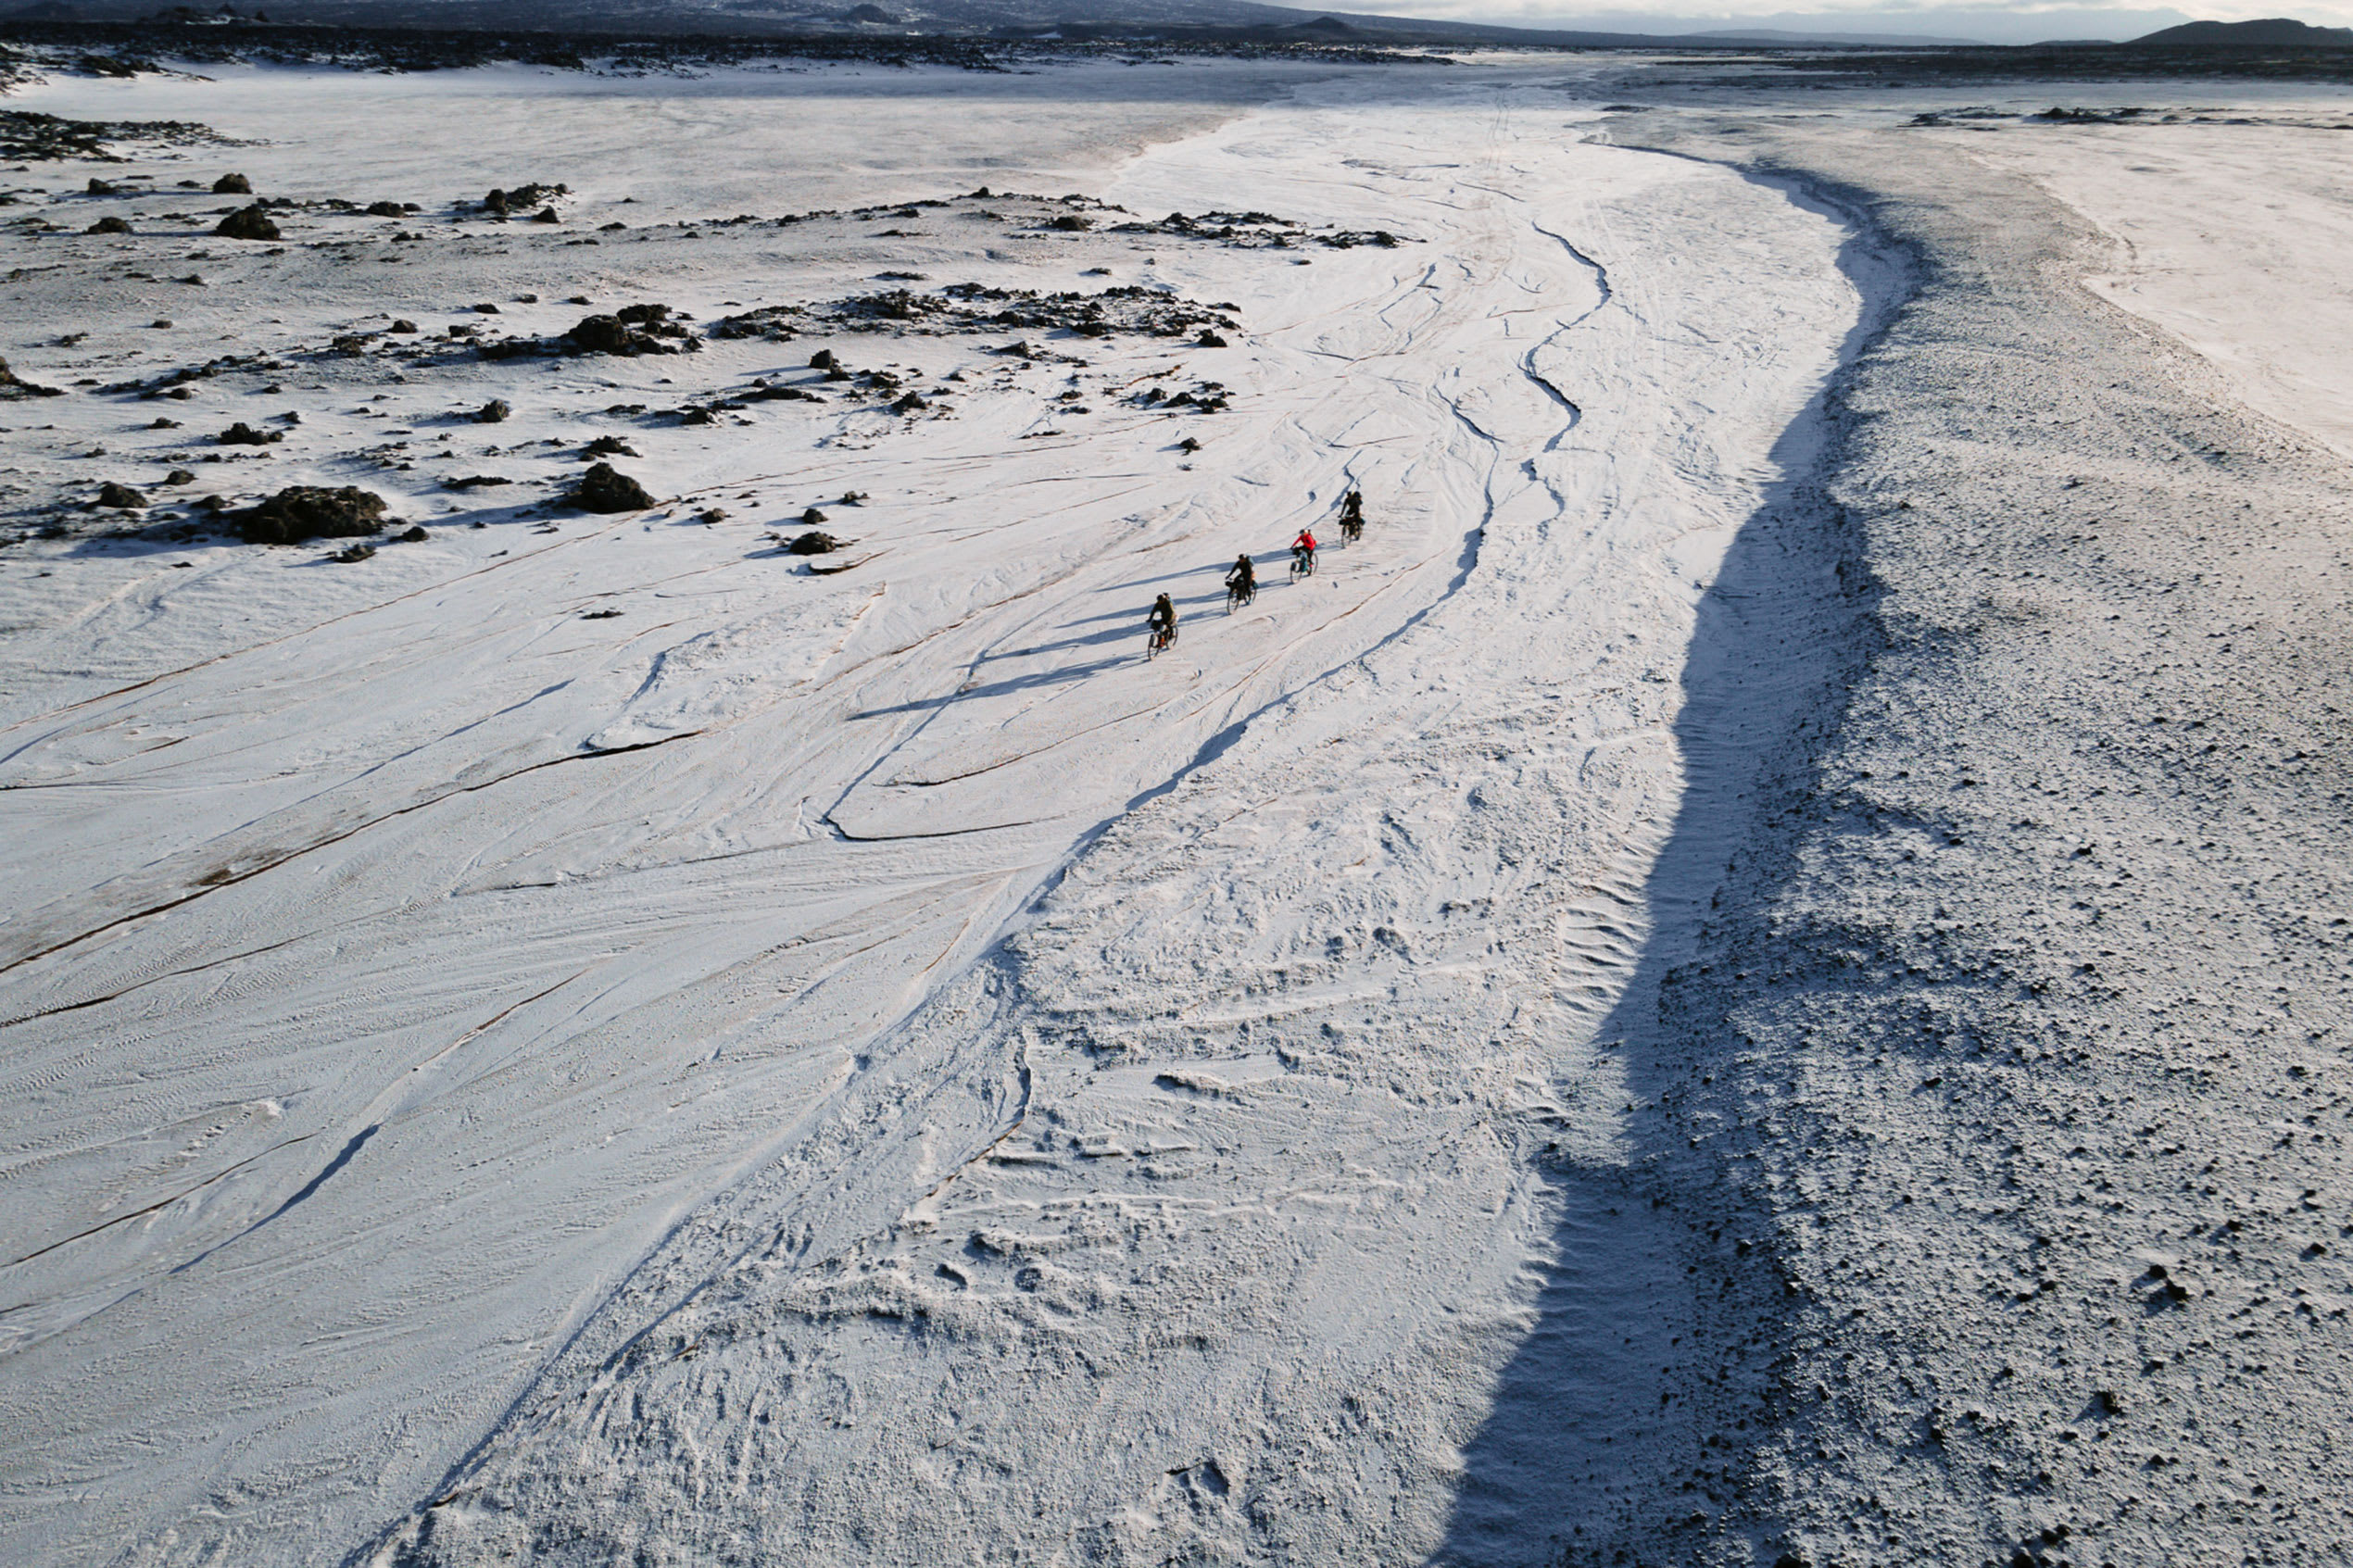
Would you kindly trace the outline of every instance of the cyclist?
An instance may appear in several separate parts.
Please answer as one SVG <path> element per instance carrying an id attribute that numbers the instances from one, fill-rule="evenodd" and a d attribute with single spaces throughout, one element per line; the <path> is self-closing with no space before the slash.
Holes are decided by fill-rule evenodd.
<path id="1" fill-rule="evenodd" d="M 1292 571 L 1295 575 L 1312 574 L 1315 569 L 1315 558 L 1317 543 L 1310 530 L 1303 529 L 1291 544 Z"/>
<path id="2" fill-rule="evenodd" d="M 1151 635 L 1149 652 L 1155 654 L 1174 646 L 1176 638 L 1177 615 L 1169 595 L 1164 592 L 1156 597 L 1148 619 L 1148 626 Z"/>
<path id="3" fill-rule="evenodd" d="M 1255 588 L 1254 566 L 1249 554 L 1240 554 L 1225 577 L 1229 610 L 1238 606 L 1247 605 L 1253 600 Z"/>
<path id="4" fill-rule="evenodd" d="M 1353 542 L 1361 538 L 1364 523 L 1362 492 L 1352 488 L 1343 497 L 1339 521 L 1344 542 Z"/>

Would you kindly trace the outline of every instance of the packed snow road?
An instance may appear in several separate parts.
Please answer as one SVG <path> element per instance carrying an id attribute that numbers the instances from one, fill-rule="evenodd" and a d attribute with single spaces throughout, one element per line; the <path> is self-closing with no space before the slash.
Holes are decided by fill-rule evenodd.
<path id="1" fill-rule="evenodd" d="M 548 531 L 453 532 L 346 572 L 246 547 L 60 558 L 11 577 L 4 808 L 19 856 L 0 937 L 13 1143 L 6 1171 L 8 1556 L 305 1562 L 368 1541 L 400 1561 L 1022 1558 L 1157 1562 L 1180 1549 L 1395 1560 L 1436 1548 L 1458 1509 L 1459 1457 L 1520 1334 L 1565 1212 L 1610 1207 L 1624 1086 L 1599 1029 L 1646 929 L 1643 882 L 1680 798 L 1672 723 L 1695 609 L 1733 533 L 1806 450 L 1803 415 L 1861 310 L 1835 219 L 1715 167 L 1598 145 L 1545 89 L 1392 78 L 1319 84 L 1122 163 L 1100 193 L 1137 213 L 1249 207 L 1405 241 L 1287 256 L 1138 241 L 1117 271 L 1236 309 L 1230 349 L 1059 339 L 1014 370 L 951 339 L 888 339 L 905 376 L 958 384 L 950 420 L 832 415 L 653 450 L 636 468 L 673 505 Z M 1567 1473 L 1642 1423 L 1677 1286 L 1629 1214 L 1596 1230 L 1594 1361 L 1547 1474 Z M 719 312 L 762 259 L 720 234 L 685 261 L 638 258 L 630 282 Z M 1372 525 L 1303 584 L 1280 582 L 1281 545 L 1362 488 Z M 802 576 L 756 533 L 817 502 L 862 565 Z M 1223 384 L 1230 411 L 1174 421 L 1127 400 L 1146 379 Z M 1186 618 L 1173 656 L 1143 659 L 1143 608 L 1167 590 Z M 775 372 L 786 350 L 713 344 L 694 374 Z M 1219 575 L 1239 552 L 1260 560 L 1257 603 L 1222 614 Z M 991 250 L 1000 282 L 1036 264 Z"/>

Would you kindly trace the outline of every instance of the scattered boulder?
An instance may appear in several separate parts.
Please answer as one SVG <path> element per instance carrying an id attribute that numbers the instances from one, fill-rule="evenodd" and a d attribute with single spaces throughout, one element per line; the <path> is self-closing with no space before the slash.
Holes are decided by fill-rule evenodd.
<path id="1" fill-rule="evenodd" d="M 118 216 L 108 216 L 99 220 L 88 227 L 84 232 L 90 234 L 129 234 L 133 232 L 126 220 Z"/>
<path id="2" fill-rule="evenodd" d="M 316 537 L 350 537 L 377 533 L 383 526 L 386 502 L 379 495 L 355 487 L 291 486 L 236 515 L 239 531 L 245 542 L 259 544 L 291 544 Z"/>
<path id="3" fill-rule="evenodd" d="M 812 355 L 808 362 L 811 369 L 829 370 L 838 368 L 838 359 L 832 349 L 820 349 Z"/>
<path id="4" fill-rule="evenodd" d="M 1061 214 L 1049 220 L 1045 227 L 1053 230 L 1066 232 L 1084 232 L 1093 229 L 1093 220 L 1077 214 Z"/>
<path id="5" fill-rule="evenodd" d="M 650 304 L 631 305 L 613 313 L 586 316 L 563 334 L 575 352 L 629 356 L 678 353 L 681 345 L 664 340 L 685 340 L 687 329 L 670 319 L 673 313 L 668 306 Z"/>
<path id="6" fill-rule="evenodd" d="M 338 563 L 356 563 L 371 558 L 376 552 L 376 547 L 371 545 L 361 543 L 351 545 L 324 558 L 329 561 Z"/>
<path id="7" fill-rule="evenodd" d="M 220 445 L 262 445 L 282 443 L 284 439 L 283 432 L 263 432 L 240 420 L 216 437 L 216 442 Z"/>
<path id="8" fill-rule="evenodd" d="M 785 546 L 786 551 L 794 555 L 804 556 L 831 553 L 840 548 L 842 541 L 822 532 L 812 530 L 799 534 Z"/>
<path id="9" fill-rule="evenodd" d="M 639 456 L 624 440 L 617 436 L 608 435 L 598 437 L 587 445 L 585 451 L 592 456 L 610 456 L 616 455 L 635 458 Z"/>
<path id="10" fill-rule="evenodd" d="M 805 509 L 799 520 L 804 525 L 812 526 L 824 522 L 827 519 L 824 513 L 813 506 Z"/>
<path id="11" fill-rule="evenodd" d="M 260 205 L 257 204 L 230 214 L 215 226 L 214 232 L 222 237 L 251 241 L 275 241 L 282 237 L 281 232 Z"/>
<path id="12" fill-rule="evenodd" d="M 512 411 L 510 407 L 505 400 L 493 398 L 476 410 L 472 416 L 475 422 L 485 423 L 502 422 L 510 417 Z"/>
<path id="13" fill-rule="evenodd" d="M 166 417 L 158 416 L 147 428 L 154 430 L 162 430 L 181 428 L 182 422 Z"/>
<path id="14" fill-rule="evenodd" d="M 1198 345 L 1202 347 L 1220 348 L 1228 346 L 1227 340 L 1214 331 L 1205 328 L 1200 333 L 1196 341 Z"/>
<path id="15" fill-rule="evenodd" d="M 471 308 L 474 313 L 491 315 L 502 314 L 500 308 L 496 303 L 484 302 L 473 305 Z"/>
<path id="16" fill-rule="evenodd" d="M 141 492 L 115 482 L 107 482 L 101 486 L 94 505 L 99 508 L 118 509 L 145 509 L 149 504 L 148 498 Z"/>
<path id="17" fill-rule="evenodd" d="M 413 334 L 419 332 L 419 327 L 414 321 L 405 319 L 395 319 L 385 330 L 388 334 Z"/>
<path id="18" fill-rule="evenodd" d="M 560 221 L 560 217 L 552 207 L 544 207 L 541 210 L 532 216 L 531 221 L 546 224 L 555 224 Z"/>
<path id="19" fill-rule="evenodd" d="M 0 400 L 5 400 L 63 395 L 62 389 L 23 382 L 11 371 L 4 358 L 0 358 Z"/>
<path id="20" fill-rule="evenodd" d="M 176 487 L 194 483 L 196 477 L 192 470 L 182 468 L 174 468 L 169 471 L 161 482 L 164 485 Z"/>
<path id="21" fill-rule="evenodd" d="M 368 216 L 399 218 L 405 216 L 405 209 L 402 204 L 386 200 L 371 203 L 364 210 Z"/>
<path id="22" fill-rule="evenodd" d="M 569 194 L 568 187 L 562 184 L 547 184 L 533 182 L 510 189 L 494 188 L 486 195 L 483 204 L 485 209 L 500 217 L 536 207 L 544 207 L 552 197 Z"/>
<path id="23" fill-rule="evenodd" d="M 564 337 L 585 353 L 627 354 L 632 335 L 626 326 L 615 316 L 599 314 L 585 317 L 567 331 Z"/>
<path id="24" fill-rule="evenodd" d="M 573 504 L 581 509 L 599 513 L 610 513 L 641 509 L 654 506 L 654 499 L 636 480 L 619 472 L 608 464 L 600 462 L 592 466 L 580 482 L 572 498 Z"/>
<path id="25" fill-rule="evenodd" d="M 910 391 L 892 403 L 890 407 L 893 412 L 904 414 L 921 410 L 930 407 L 929 402 L 918 393 Z"/>
<path id="26" fill-rule="evenodd" d="M 430 537 L 427 530 L 421 525 L 413 525 L 395 536 L 396 542 L 415 543 L 427 541 Z"/>
<path id="27" fill-rule="evenodd" d="M 212 193 L 218 194 L 251 194 L 252 187 L 246 176 L 241 173 L 227 173 L 218 178 L 211 186 Z"/>
<path id="28" fill-rule="evenodd" d="M 120 187 L 106 180 L 94 176 L 87 181 L 86 194 L 94 196 L 114 196 L 125 194 Z"/>

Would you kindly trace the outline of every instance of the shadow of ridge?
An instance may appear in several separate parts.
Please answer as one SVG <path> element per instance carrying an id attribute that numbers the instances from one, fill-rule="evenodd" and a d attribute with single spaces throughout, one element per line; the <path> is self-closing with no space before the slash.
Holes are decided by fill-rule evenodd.
<path id="1" fill-rule="evenodd" d="M 1727 951 L 1761 934 L 1775 895 L 1794 871 L 1799 832 L 1778 827 L 1782 811 L 1813 792 L 1817 757 L 1842 724 L 1854 675 L 1880 645 L 1878 590 L 1864 566 L 1859 532 L 1824 489 L 1844 458 L 1843 389 L 1909 294 L 1915 265 L 1868 217 L 1871 197 L 1791 176 L 1742 172 L 1806 207 L 1836 216 L 1849 231 L 1839 262 L 1866 302 L 1828 381 L 1773 446 L 1777 481 L 1738 532 L 1695 615 L 1675 732 L 1687 782 L 1672 831 L 1644 885 L 1650 930 L 1630 981 L 1594 1038 L 1622 1072 L 1623 1121 L 1579 1150 L 1529 1139 L 1525 1155 L 1544 1173 L 1556 1212 L 1552 1255 L 1535 1296 L 1536 1324 L 1498 1375 L 1488 1417 L 1466 1446 L 1445 1537 L 1427 1561 L 1430 1568 L 1792 1563 L 1743 1487 L 1768 1427 L 1771 1371 L 1799 1307 L 1774 1261 L 1770 1220 L 1749 1202 L 1734 1152 L 1708 1135 L 1737 1123 L 1770 1073 L 1741 1039 L 1727 983 L 1706 979 Z"/>

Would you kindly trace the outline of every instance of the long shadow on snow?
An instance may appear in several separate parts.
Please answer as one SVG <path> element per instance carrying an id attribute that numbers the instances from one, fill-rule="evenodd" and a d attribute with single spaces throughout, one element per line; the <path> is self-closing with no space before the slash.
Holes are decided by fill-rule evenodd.
<path id="1" fill-rule="evenodd" d="M 1824 489 L 1845 455 L 1843 393 L 1855 366 L 1900 306 L 1909 270 L 1867 220 L 1868 196 L 1786 177 L 1762 179 L 1799 205 L 1837 217 L 1854 229 L 1840 263 L 1866 298 L 1831 379 L 1773 448 L 1779 481 L 1739 531 L 1695 616 L 1676 731 L 1687 791 L 1644 889 L 1651 927 L 1631 980 L 1595 1038 L 1622 1069 L 1623 1118 L 1609 1149 L 1570 1148 L 1531 1128 L 1528 1155 L 1544 1173 L 1558 1208 L 1552 1258 L 1533 1301 L 1538 1320 L 1497 1380 L 1491 1413 L 1467 1447 L 1447 1535 L 1429 1568 L 1495 1568 L 1776 1563 L 1781 1549 L 1743 1493 L 1769 1420 L 1773 1362 L 1802 1309 L 1774 1261 L 1770 1227 L 1726 1141 L 1705 1135 L 1736 1125 L 1772 1092 L 1773 1063 L 1757 1061 L 1736 1026 L 1743 981 L 1723 958 L 1768 937 L 1769 907 L 1793 869 L 1801 839 L 1788 809 L 1811 792 L 1821 746 L 1839 730 L 1855 672 L 1879 645 L 1878 590 L 1864 568 L 1859 533 Z"/>

